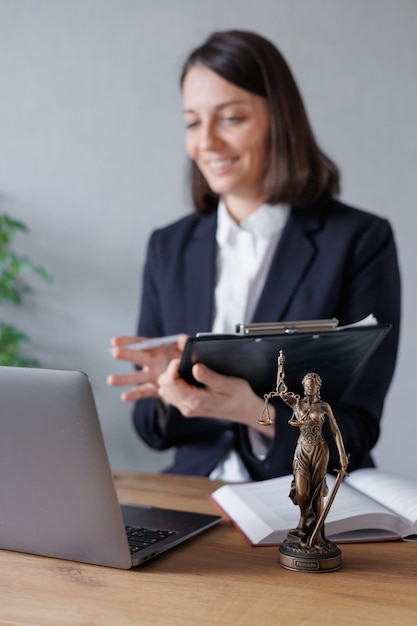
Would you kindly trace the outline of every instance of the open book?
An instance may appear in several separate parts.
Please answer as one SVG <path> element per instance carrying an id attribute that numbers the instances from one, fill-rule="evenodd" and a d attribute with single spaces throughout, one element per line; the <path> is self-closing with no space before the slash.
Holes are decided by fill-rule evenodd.
<path id="1" fill-rule="evenodd" d="M 417 482 L 371 468 L 356 470 L 343 480 L 325 523 L 326 537 L 337 542 L 378 541 L 393 539 L 404 539 L 417 542 Z M 242 533 L 252 545 L 279 545 L 286 539 L 288 531 L 297 525 L 299 518 L 299 508 L 288 498 L 292 476 L 286 476 L 258 482 L 223 485 L 211 494 L 211 498 Z M 329 494 L 333 486 L 335 477 L 328 475 Z"/>

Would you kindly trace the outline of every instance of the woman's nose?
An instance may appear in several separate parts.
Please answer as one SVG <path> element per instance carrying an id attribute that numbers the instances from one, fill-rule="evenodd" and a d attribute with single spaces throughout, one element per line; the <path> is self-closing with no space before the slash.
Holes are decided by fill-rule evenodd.
<path id="1" fill-rule="evenodd" d="M 207 150 L 212 148 L 217 145 L 219 140 L 216 131 L 214 124 L 210 123 L 202 124 L 200 136 L 200 147 Z"/>

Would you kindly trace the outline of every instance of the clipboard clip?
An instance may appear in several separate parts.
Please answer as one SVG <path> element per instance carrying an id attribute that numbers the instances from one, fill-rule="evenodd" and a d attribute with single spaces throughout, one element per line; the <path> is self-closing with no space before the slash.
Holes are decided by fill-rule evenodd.
<path id="1" fill-rule="evenodd" d="M 246 324 L 240 323 L 236 324 L 235 330 L 237 334 L 242 335 L 293 334 L 300 332 L 316 332 L 333 330 L 337 329 L 339 322 L 338 318 L 328 318 L 330 319 L 312 320 L 290 321 L 263 323 L 252 323 Z"/>

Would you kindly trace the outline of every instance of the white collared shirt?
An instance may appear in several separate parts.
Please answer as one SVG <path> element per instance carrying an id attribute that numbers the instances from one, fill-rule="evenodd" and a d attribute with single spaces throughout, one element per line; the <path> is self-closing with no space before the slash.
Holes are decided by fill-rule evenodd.
<path id="1" fill-rule="evenodd" d="M 223 201 L 218 206 L 218 217 L 216 238 L 218 247 L 217 254 L 214 321 L 212 332 L 234 332 L 237 323 L 247 323 L 251 321 L 265 283 L 272 259 L 290 211 L 289 207 L 285 205 L 272 206 L 266 204 L 261 206 L 238 225 L 230 216 Z"/>
<path id="2" fill-rule="evenodd" d="M 224 202 L 220 201 L 218 208 L 217 229 L 216 238 L 217 242 L 216 279 L 214 303 L 215 303 L 213 332 L 222 333 L 234 332 L 237 323 L 249 323 L 252 319 L 266 280 L 276 248 L 289 215 L 290 209 L 286 204 L 273 206 L 264 204 L 246 218 L 238 225 L 231 217 Z M 236 482 L 250 479 L 248 472 L 236 451 L 232 450 L 218 465 L 210 475 L 210 478 Z M 261 440 L 256 431 L 249 429 L 250 436 L 254 453 L 261 456 L 265 449 L 260 448 Z"/>

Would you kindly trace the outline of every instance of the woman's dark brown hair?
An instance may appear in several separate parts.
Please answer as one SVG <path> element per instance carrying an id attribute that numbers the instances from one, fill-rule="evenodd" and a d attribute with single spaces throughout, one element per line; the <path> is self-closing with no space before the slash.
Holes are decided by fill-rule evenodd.
<path id="1" fill-rule="evenodd" d="M 319 148 L 309 123 L 300 93 L 287 63 L 275 46 L 260 35 L 248 31 L 233 30 L 213 33 L 202 45 L 191 52 L 184 64 L 181 75 L 181 87 L 188 71 L 197 64 L 207 67 L 228 81 L 243 89 L 266 99 L 271 118 L 270 163 L 264 183 L 268 204 L 276 204 L 281 202 L 297 205 L 311 202 L 326 194 L 333 195 L 339 192 L 339 172 L 337 167 Z M 217 207 L 218 195 L 212 192 L 196 165 L 190 161 L 191 194 L 197 213 L 210 213 Z"/>

